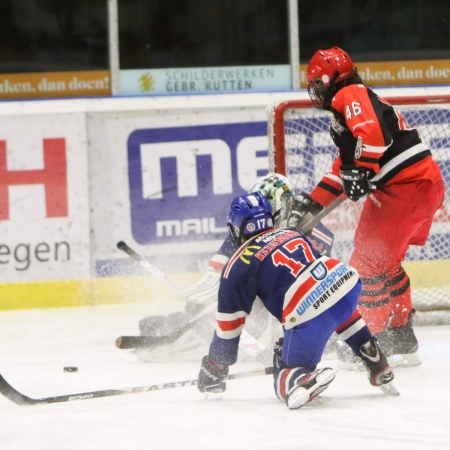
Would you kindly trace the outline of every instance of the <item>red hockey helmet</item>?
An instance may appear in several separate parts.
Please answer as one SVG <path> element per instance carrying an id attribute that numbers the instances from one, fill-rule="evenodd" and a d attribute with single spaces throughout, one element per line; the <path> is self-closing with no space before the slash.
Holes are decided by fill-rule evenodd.
<path id="1" fill-rule="evenodd" d="M 320 50 L 315 53 L 309 62 L 306 73 L 306 77 L 308 84 L 308 91 L 312 100 L 318 108 L 323 108 L 327 106 L 331 99 L 337 91 L 334 87 L 338 83 L 350 77 L 356 73 L 356 69 L 349 55 L 339 47 L 335 47 L 325 50 Z"/>

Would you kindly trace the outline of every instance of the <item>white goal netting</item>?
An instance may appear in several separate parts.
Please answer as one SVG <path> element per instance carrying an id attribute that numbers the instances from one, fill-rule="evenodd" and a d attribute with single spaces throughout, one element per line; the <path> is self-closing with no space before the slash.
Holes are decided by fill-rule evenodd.
<path id="1" fill-rule="evenodd" d="M 386 98 L 401 111 L 408 124 L 419 128 L 423 139 L 430 147 L 433 155 L 441 169 L 447 189 L 444 204 L 436 215 L 428 241 L 424 247 L 411 247 L 404 264 L 405 269 L 410 276 L 414 306 L 417 311 L 427 312 L 428 317 L 433 316 L 434 312 L 450 312 L 450 201 L 448 188 L 450 187 L 450 97 L 416 97 L 412 98 Z M 337 150 L 329 134 L 330 113 L 314 109 L 310 101 L 299 100 L 282 102 L 268 108 L 269 160 L 270 170 L 285 174 L 292 182 L 296 192 L 304 191 L 309 193 L 330 168 L 335 157 Z M 356 202 L 346 201 L 324 219 L 323 223 L 335 233 L 335 240 L 333 251 L 335 257 L 348 261 L 351 253 L 354 233 L 364 200 Z"/>

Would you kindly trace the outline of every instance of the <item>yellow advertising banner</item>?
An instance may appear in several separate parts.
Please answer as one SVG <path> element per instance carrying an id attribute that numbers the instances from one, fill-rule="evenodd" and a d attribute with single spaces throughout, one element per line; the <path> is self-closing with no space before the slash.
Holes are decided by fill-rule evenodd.
<path id="1" fill-rule="evenodd" d="M 72 72 L 52 72 L 9 74 L 0 74 L 0 99 L 14 99 L 80 97 L 106 96 L 111 94 L 110 79 L 110 71 L 74 71 Z"/>
<path id="2" fill-rule="evenodd" d="M 450 60 L 418 60 L 414 61 L 396 61 L 374 62 L 354 62 L 359 72 L 365 83 L 369 86 L 389 86 L 422 85 L 429 85 L 450 84 Z M 306 88 L 307 86 L 305 73 L 307 65 L 301 65 L 301 88 Z"/>
<path id="3" fill-rule="evenodd" d="M 0 74 L 0 99 L 17 99 L 79 97 L 107 96 L 111 94 L 110 71 L 96 71 L 48 72 L 12 74 Z M 450 84 L 450 59 L 444 60 L 427 60 L 368 62 L 354 62 L 367 86 L 384 86 L 429 85 Z M 300 88 L 306 88 L 306 79 L 305 75 L 307 64 L 300 65 L 301 79 Z"/>

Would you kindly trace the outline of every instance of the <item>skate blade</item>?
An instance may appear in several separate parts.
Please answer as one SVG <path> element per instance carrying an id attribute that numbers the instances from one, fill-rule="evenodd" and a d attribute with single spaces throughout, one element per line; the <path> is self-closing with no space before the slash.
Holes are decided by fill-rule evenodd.
<path id="1" fill-rule="evenodd" d="M 397 354 L 387 357 L 388 363 L 392 368 L 407 367 L 413 367 L 421 365 L 422 361 L 418 353 L 414 353 L 410 354 Z"/>
<path id="2" fill-rule="evenodd" d="M 334 380 L 335 376 L 339 369 L 333 369 L 329 368 L 331 369 L 325 371 L 318 375 L 316 379 L 317 383 L 312 386 L 311 388 L 307 389 L 300 387 L 293 392 L 288 398 L 287 405 L 289 409 L 299 409 L 307 403 L 315 398 L 328 387 L 330 383 Z"/>
<path id="3" fill-rule="evenodd" d="M 400 394 L 398 390 L 391 380 L 391 382 L 390 383 L 384 384 L 378 386 L 383 393 L 390 396 L 399 396 Z"/>

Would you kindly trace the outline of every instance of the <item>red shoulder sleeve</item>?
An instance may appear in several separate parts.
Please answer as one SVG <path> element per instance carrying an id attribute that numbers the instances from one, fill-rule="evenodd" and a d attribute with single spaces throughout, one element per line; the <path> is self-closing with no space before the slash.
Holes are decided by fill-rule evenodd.
<path id="1" fill-rule="evenodd" d="M 334 162 L 331 171 L 324 175 L 320 182 L 318 184 L 313 190 L 310 195 L 313 200 L 320 204 L 324 206 L 328 206 L 333 201 L 343 193 L 343 183 L 340 177 L 339 169 L 342 164 L 341 158 L 339 156 Z"/>

